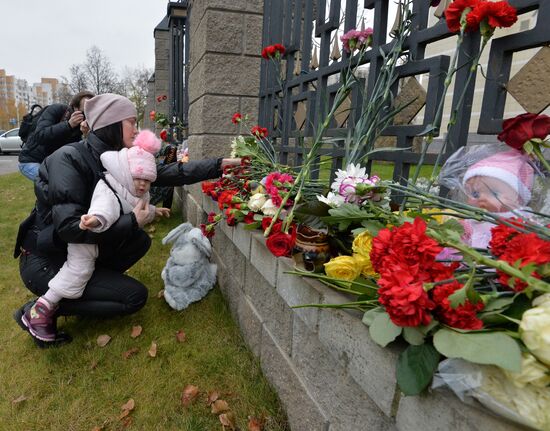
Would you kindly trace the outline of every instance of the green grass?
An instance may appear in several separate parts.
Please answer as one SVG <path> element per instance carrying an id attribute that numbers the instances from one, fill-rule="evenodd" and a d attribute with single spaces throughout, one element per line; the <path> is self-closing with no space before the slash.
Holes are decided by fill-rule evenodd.
<path id="1" fill-rule="evenodd" d="M 133 423 L 128 429 L 145 430 L 171 430 L 206 431 L 222 429 L 218 417 L 211 413 L 205 402 L 208 391 L 217 390 L 236 415 L 238 426 L 245 431 L 248 416 L 267 417 L 266 430 L 288 430 L 286 420 L 276 394 L 262 375 L 257 361 L 247 349 L 218 288 L 214 290 L 202 301 L 181 312 L 174 311 L 156 294 L 164 287 L 160 275 L 170 249 L 161 245 L 159 240 L 182 219 L 180 214 L 156 223 L 152 249 L 128 272 L 148 286 L 150 295 L 146 307 L 134 315 L 108 320 L 73 318 L 59 320 L 60 325 L 75 337 L 72 343 L 59 348 L 38 349 L 27 334 L 18 327 L 11 317 L 12 311 L 32 297 L 20 280 L 17 261 L 12 256 L 14 242 L 19 222 L 27 215 L 35 202 L 31 183 L 19 174 L 0 176 L 0 261 L 4 264 L 0 276 L 0 303 L 4 311 L 0 320 L 0 430 L 90 430 L 105 423 L 104 430 L 126 429 L 119 419 L 122 405 L 132 397 L 135 401 L 135 409 L 131 414 Z M 198 386 L 201 393 L 193 405 L 183 409 L 180 399 L 183 389 L 190 384 Z M 95 341 L 100 334 L 109 334 L 113 339 L 101 349 Z M 136 340 L 130 337 L 132 325 L 142 325 L 143 332 Z M 153 359 L 146 354 L 153 340 L 158 344 L 158 355 Z M 187 342 L 176 342 L 175 333 L 181 329 L 187 334 Z M 127 360 L 122 353 L 134 347 L 140 348 L 139 352 Z M 25 401 L 13 403 L 20 396 L 27 397 Z"/>

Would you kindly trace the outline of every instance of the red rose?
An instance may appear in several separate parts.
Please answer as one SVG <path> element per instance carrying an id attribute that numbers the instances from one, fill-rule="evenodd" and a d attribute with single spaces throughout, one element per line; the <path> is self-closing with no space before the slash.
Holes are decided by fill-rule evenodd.
<path id="1" fill-rule="evenodd" d="M 415 280 L 413 275 L 405 268 L 396 267 L 390 272 L 388 272 L 388 276 L 379 280 L 378 283 L 380 287 L 378 290 L 379 296 L 378 301 L 384 306 L 392 321 L 397 325 L 402 327 L 409 326 L 415 327 L 421 325 L 426 325 L 430 323 L 431 319 L 430 312 L 436 305 L 431 301 L 423 287 L 422 283 Z"/>
<path id="2" fill-rule="evenodd" d="M 160 133 L 159 135 L 162 140 L 166 142 L 167 141 L 168 133 L 166 129 L 163 129 Z"/>
<path id="3" fill-rule="evenodd" d="M 489 26 L 494 29 L 500 27 L 506 28 L 512 26 L 517 20 L 517 12 L 515 8 L 510 5 L 507 1 L 489 2 L 491 1 L 483 1 L 476 5 L 476 6 L 468 16 L 469 21 L 480 23 L 486 19 Z"/>
<path id="4" fill-rule="evenodd" d="M 525 113 L 504 121 L 503 124 L 503 131 L 498 135 L 498 139 L 504 142 L 511 147 L 519 150 L 523 150 L 523 144 L 533 138 L 544 139 L 550 132 L 550 117 L 546 115 L 542 114 Z"/>
<path id="5" fill-rule="evenodd" d="M 461 19 L 464 12 L 469 9 L 467 17 L 468 18 L 472 10 L 479 4 L 480 0 L 454 0 L 447 8 L 445 11 L 445 16 L 448 27 L 450 31 L 455 33 L 460 31 L 461 25 Z M 472 31 L 477 29 L 479 22 L 471 21 L 467 20 L 467 24 L 466 31 Z"/>
<path id="6" fill-rule="evenodd" d="M 290 233 L 278 232 L 273 233 L 267 238 L 266 243 L 267 248 L 272 252 L 272 254 L 278 257 L 283 256 L 290 256 L 293 250 L 295 244 L 296 236 L 296 229 L 292 228 L 291 229 Z"/>
<path id="7" fill-rule="evenodd" d="M 235 113 L 232 117 L 231 122 L 236 125 L 240 123 L 242 120 L 242 115 L 239 113 Z"/>
<path id="8" fill-rule="evenodd" d="M 258 126 L 254 126 L 251 130 L 251 134 L 257 138 L 261 139 L 266 137 L 268 133 L 267 128 L 262 127 Z"/>
<path id="9" fill-rule="evenodd" d="M 264 231 L 268 228 L 271 223 L 272 219 L 271 217 L 264 217 L 262 220 L 262 225 L 261 223 L 262 228 Z M 282 225 L 282 221 L 279 221 L 274 224 L 270 233 L 272 234 L 273 233 L 280 232 Z"/>
<path id="10" fill-rule="evenodd" d="M 455 281 L 434 287 L 431 291 L 432 298 L 436 305 L 434 314 L 440 322 L 455 328 L 466 330 L 478 330 L 483 328 L 483 321 L 477 317 L 477 313 L 484 309 L 484 305 L 483 301 L 479 301 L 475 304 L 468 300 L 454 308 L 450 304 L 449 296 L 464 286 L 456 280 Z"/>

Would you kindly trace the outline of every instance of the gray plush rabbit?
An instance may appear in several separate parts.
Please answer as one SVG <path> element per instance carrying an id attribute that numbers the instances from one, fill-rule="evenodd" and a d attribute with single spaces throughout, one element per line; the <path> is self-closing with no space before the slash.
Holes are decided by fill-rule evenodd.
<path id="1" fill-rule="evenodd" d="M 215 284 L 216 278 L 217 265 L 210 263 L 211 247 L 209 240 L 203 235 L 200 229 L 194 227 L 189 223 L 183 223 L 170 231 L 162 241 L 163 244 L 174 243 L 169 257 L 161 275 L 165 283 L 164 296 L 167 302 L 173 309 L 180 310 L 187 308 L 191 303 L 201 300 Z"/>

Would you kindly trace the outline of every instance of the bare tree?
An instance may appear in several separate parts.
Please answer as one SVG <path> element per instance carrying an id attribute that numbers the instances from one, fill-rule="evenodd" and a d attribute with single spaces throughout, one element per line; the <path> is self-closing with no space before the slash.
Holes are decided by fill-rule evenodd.
<path id="1" fill-rule="evenodd" d="M 86 52 L 86 60 L 83 66 L 85 73 L 88 86 L 88 89 L 98 94 L 110 92 L 119 94 L 122 87 L 110 61 L 97 46 L 93 46 Z"/>
<path id="2" fill-rule="evenodd" d="M 122 81 L 125 89 L 125 95 L 133 102 L 136 107 L 137 113 L 137 118 L 138 126 L 142 125 L 147 98 L 148 90 L 147 82 L 152 74 L 152 70 L 142 66 L 132 69 L 126 68 L 124 72 L 124 77 Z"/>
<path id="3" fill-rule="evenodd" d="M 85 70 L 84 65 L 80 64 L 73 64 L 70 68 L 70 78 L 68 82 L 71 91 L 76 94 L 77 93 L 88 89 L 88 79 Z"/>
<path id="4" fill-rule="evenodd" d="M 58 86 L 57 93 L 55 96 L 56 103 L 57 102 L 69 105 L 72 97 L 72 88 L 69 81 L 66 77 L 61 77 L 61 81 Z"/>

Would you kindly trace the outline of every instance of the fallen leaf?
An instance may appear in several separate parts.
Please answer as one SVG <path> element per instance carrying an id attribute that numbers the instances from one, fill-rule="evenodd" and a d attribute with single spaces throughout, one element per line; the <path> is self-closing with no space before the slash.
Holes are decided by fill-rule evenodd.
<path id="1" fill-rule="evenodd" d="M 133 326 L 131 333 L 131 338 L 136 338 L 141 335 L 143 328 L 139 325 L 135 326 Z"/>
<path id="2" fill-rule="evenodd" d="M 211 391 L 208 395 L 207 403 L 209 407 L 212 403 L 213 403 L 218 399 L 220 395 L 219 392 L 215 391 Z"/>
<path id="3" fill-rule="evenodd" d="M 157 298 L 162 299 L 164 296 L 164 289 L 161 289 L 157 294 Z"/>
<path id="4" fill-rule="evenodd" d="M 157 343 L 153 341 L 151 344 L 151 346 L 148 352 L 149 356 L 155 358 L 157 354 Z"/>
<path id="5" fill-rule="evenodd" d="M 135 407 L 135 403 L 134 399 L 130 398 L 125 404 L 121 406 L 121 409 L 124 410 L 128 410 L 130 411 L 134 409 Z"/>
<path id="6" fill-rule="evenodd" d="M 15 405 L 25 401 L 29 398 L 28 397 L 24 395 L 22 395 L 12 400 L 12 404 L 14 404 Z"/>
<path id="7" fill-rule="evenodd" d="M 128 359 L 135 354 L 139 352 L 139 348 L 135 347 L 128 350 L 123 353 L 123 357 L 124 359 Z"/>
<path id="8" fill-rule="evenodd" d="M 96 360 L 94 360 L 90 365 L 90 369 L 93 370 L 95 370 L 96 369 L 98 365 L 98 361 Z"/>
<path id="9" fill-rule="evenodd" d="M 128 427 L 132 425 L 133 421 L 132 417 L 130 416 L 126 416 L 128 417 L 125 417 L 121 420 L 123 427 L 127 428 Z"/>
<path id="10" fill-rule="evenodd" d="M 120 414 L 119 419 L 120 420 L 124 419 L 126 417 L 130 414 L 130 410 L 122 410 L 124 411 Z"/>
<path id="11" fill-rule="evenodd" d="M 235 430 L 235 422 L 236 422 L 234 413 L 230 411 L 226 413 L 224 413 L 219 415 L 219 419 L 222 425 L 222 426 L 231 428 L 229 429 L 231 430 Z"/>
<path id="12" fill-rule="evenodd" d="M 186 407 L 190 405 L 195 399 L 198 395 L 199 391 L 199 388 L 193 385 L 189 385 L 184 388 L 181 399 L 182 403 L 183 406 Z"/>
<path id="13" fill-rule="evenodd" d="M 97 345 L 100 347 L 104 347 L 108 344 L 111 339 L 111 338 L 109 335 L 105 334 L 104 335 L 100 335 L 97 339 Z"/>
<path id="14" fill-rule="evenodd" d="M 248 425 L 247 427 L 248 431 L 262 431 L 263 427 L 263 421 L 255 417 L 249 416 L 248 419 Z"/>
<path id="15" fill-rule="evenodd" d="M 184 331 L 182 330 L 178 330 L 176 334 L 176 338 L 178 342 L 182 343 L 186 341 L 186 335 Z"/>
<path id="16" fill-rule="evenodd" d="M 223 400 L 219 399 L 212 404 L 212 408 L 211 411 L 213 414 L 217 414 L 225 412 L 229 410 L 229 407 L 227 402 Z"/>

